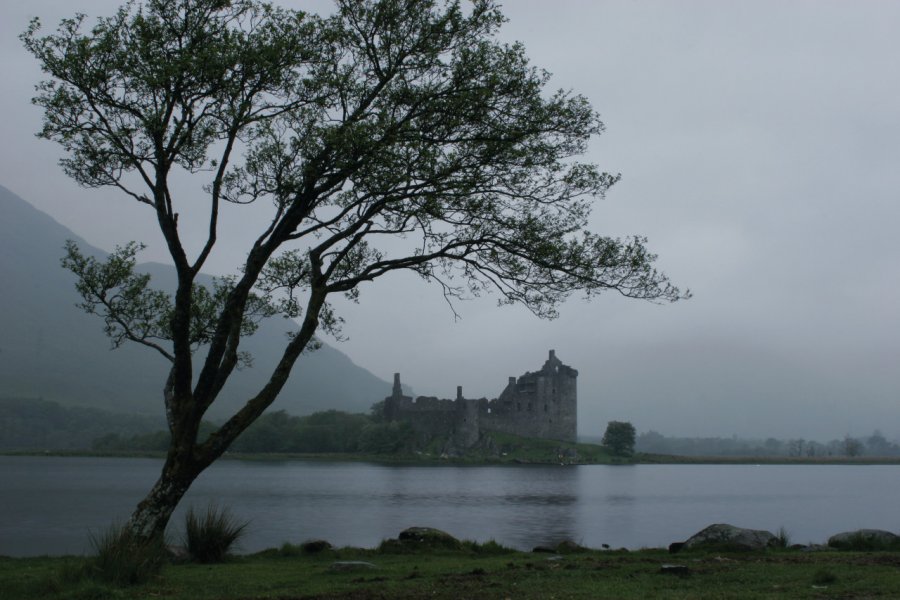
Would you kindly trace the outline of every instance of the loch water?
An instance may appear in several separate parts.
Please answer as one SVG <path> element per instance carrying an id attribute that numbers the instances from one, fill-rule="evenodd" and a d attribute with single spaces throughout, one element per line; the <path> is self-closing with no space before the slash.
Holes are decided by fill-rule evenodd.
<path id="1" fill-rule="evenodd" d="M 463 539 L 492 540 L 521 549 L 569 539 L 590 547 L 660 547 L 686 538 L 707 525 L 718 522 L 774 531 L 784 527 L 796 543 L 823 542 L 833 533 L 866 527 L 900 531 L 900 517 L 895 503 L 900 494 L 900 465 L 768 465 L 402 466 L 349 462 L 287 460 L 259 461 L 221 460 L 199 477 L 172 519 L 170 538 L 177 543 L 185 509 L 192 505 L 203 510 L 211 502 L 228 507 L 237 518 L 251 522 L 239 551 L 247 552 L 317 538 L 339 545 L 371 547 L 411 526 L 435 526 Z M 17 556 L 76 554 L 90 552 L 89 535 L 101 532 L 114 521 L 122 522 L 158 477 L 162 462 L 158 459 L 74 457 L 0 456 L 0 555 Z"/>

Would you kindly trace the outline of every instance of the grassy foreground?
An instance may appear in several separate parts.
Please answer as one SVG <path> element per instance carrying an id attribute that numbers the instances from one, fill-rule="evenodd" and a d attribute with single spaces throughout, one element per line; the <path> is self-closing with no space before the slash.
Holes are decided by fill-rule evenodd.
<path id="1" fill-rule="evenodd" d="M 672 556 L 663 550 L 574 552 L 560 555 L 514 552 L 490 543 L 483 545 L 465 544 L 463 549 L 405 553 L 380 550 L 336 549 L 307 555 L 294 546 L 231 559 L 222 565 L 170 564 L 147 584 L 122 588 L 81 577 L 85 557 L 0 559 L 0 597 L 4 600 L 54 599 L 83 600 L 122 599 L 313 599 L 456 599 L 679 598 L 900 598 L 900 553 L 769 551 L 765 553 L 683 553 Z M 375 565 L 336 570 L 335 561 L 364 561 Z M 686 566 L 688 574 L 673 574 L 661 571 L 664 563 Z"/>

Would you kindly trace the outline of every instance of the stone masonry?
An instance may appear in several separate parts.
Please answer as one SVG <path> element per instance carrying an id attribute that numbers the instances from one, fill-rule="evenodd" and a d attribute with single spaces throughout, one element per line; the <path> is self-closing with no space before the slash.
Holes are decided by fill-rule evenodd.
<path id="1" fill-rule="evenodd" d="M 423 441 L 439 436 L 448 438 L 458 447 L 466 448 L 478 443 L 483 431 L 497 431 L 521 436 L 575 442 L 577 426 L 577 370 L 563 364 L 556 356 L 554 350 L 550 350 L 548 359 L 539 371 L 527 372 L 519 377 L 509 377 L 508 383 L 498 398 L 490 400 L 485 398 L 469 399 L 464 397 L 461 386 L 457 387 L 456 398 L 452 400 L 433 397 L 412 397 L 403 395 L 399 372 L 394 375 L 393 393 L 384 400 L 384 414 L 388 421 L 408 421 Z"/>

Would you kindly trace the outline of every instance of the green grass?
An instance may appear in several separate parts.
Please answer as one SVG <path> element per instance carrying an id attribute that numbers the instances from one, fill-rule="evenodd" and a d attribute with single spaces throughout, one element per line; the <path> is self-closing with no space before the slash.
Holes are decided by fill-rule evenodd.
<path id="1" fill-rule="evenodd" d="M 160 573 L 167 559 L 164 540 L 143 541 L 139 539 L 125 526 L 114 524 L 101 534 L 91 537 L 91 544 L 95 553 L 80 569 L 67 568 L 62 574 L 64 580 L 77 581 L 82 578 L 122 585 L 135 585 L 145 583 Z"/>
<path id="2" fill-rule="evenodd" d="M 224 564 L 170 564 L 147 583 L 125 587 L 65 575 L 80 570 L 88 559 L 70 557 L 16 559 L 0 558 L 0 600 L 56 600 L 153 599 L 264 599 L 295 600 L 317 598 L 342 599 L 380 598 L 403 599 L 514 598 L 518 599 L 637 598 L 685 599 L 690 598 L 890 598 L 900 596 L 900 554 L 839 552 L 808 553 L 787 551 L 736 554 L 684 553 L 673 556 L 659 549 L 630 552 L 588 551 L 556 556 L 511 551 L 493 543 L 478 544 L 466 541 L 458 551 L 442 550 L 402 554 L 347 548 L 311 553 L 280 552 L 277 548 L 256 555 L 233 558 Z M 334 561 L 367 561 L 377 568 L 340 572 L 330 569 Z M 689 570 L 687 577 L 660 573 L 662 564 L 684 564 Z"/>

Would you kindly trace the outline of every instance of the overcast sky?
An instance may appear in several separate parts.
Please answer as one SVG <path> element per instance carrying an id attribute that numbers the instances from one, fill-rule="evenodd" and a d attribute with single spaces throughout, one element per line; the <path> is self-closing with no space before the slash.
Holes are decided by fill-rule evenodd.
<path id="1" fill-rule="evenodd" d="M 539 368 L 551 347 L 563 361 L 579 370 L 580 433 L 600 435 L 608 420 L 629 420 L 640 430 L 674 435 L 771 436 L 821 439 L 869 434 L 876 428 L 892 439 L 900 437 L 900 241 L 900 35 L 900 2 L 755 1 L 751 2 L 689 1 L 508 0 L 502 39 L 523 41 L 534 64 L 555 74 L 551 85 L 584 93 L 602 115 L 608 131 L 592 145 L 589 159 L 624 177 L 596 207 L 590 229 L 609 235 L 645 234 L 661 268 L 678 284 L 695 292 L 692 300 L 663 306 L 608 296 L 588 304 L 574 298 L 563 306 L 559 320 L 541 322 L 521 308 L 497 308 L 492 297 L 457 305 L 457 322 L 437 290 L 402 274 L 363 287 L 360 305 L 344 307 L 346 342 L 336 345 L 358 363 L 387 380 L 396 370 L 417 393 L 453 397 L 459 384 L 467 397 L 497 397 L 508 377 Z M 50 25 L 76 10 L 92 16 L 110 14 L 120 2 L 109 0 L 31 0 L 0 5 L 0 65 L 5 90 L 0 97 L 0 182 L 97 246 L 108 250 L 135 237 L 151 245 L 144 258 L 162 261 L 165 256 L 148 211 L 108 190 L 81 190 L 60 172 L 56 145 L 34 138 L 41 114 L 28 102 L 41 73 L 16 38 L 33 15 Z M 245 247 L 225 246 L 210 267 L 212 272 L 232 272 Z M 329 11 L 328 1 L 280 0 L 284 6 Z M 224 228 L 238 228 L 247 218 L 239 214 L 225 221 Z"/>

